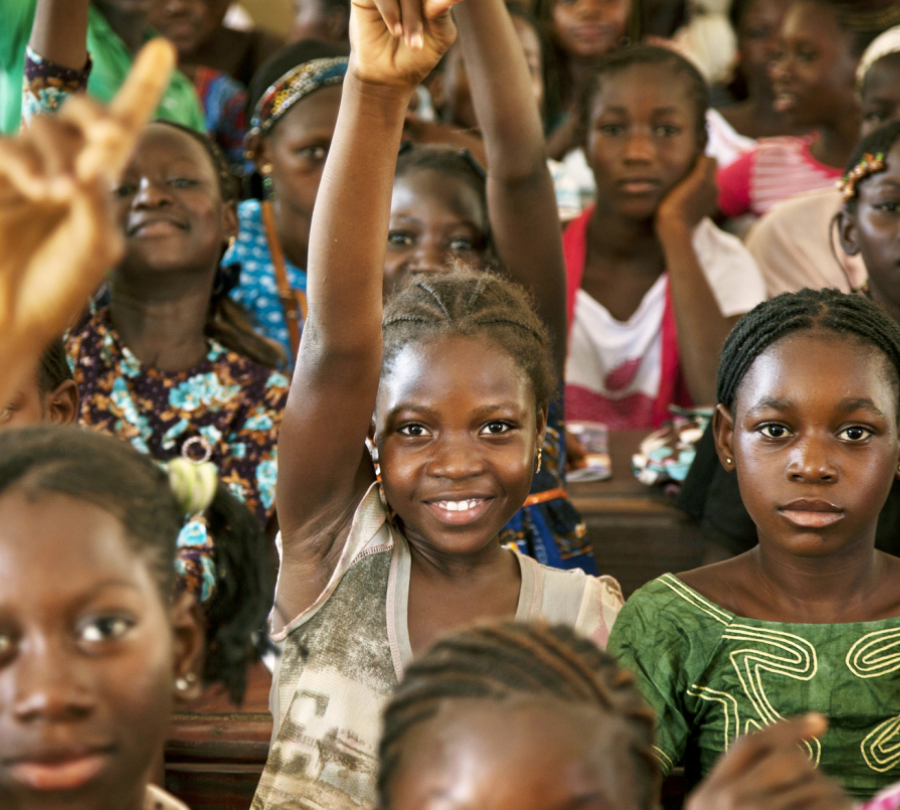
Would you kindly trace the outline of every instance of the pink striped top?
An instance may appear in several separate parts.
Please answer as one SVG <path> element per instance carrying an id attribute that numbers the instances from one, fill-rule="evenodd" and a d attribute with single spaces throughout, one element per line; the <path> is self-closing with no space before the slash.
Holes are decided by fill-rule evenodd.
<path id="1" fill-rule="evenodd" d="M 744 155 L 728 166 L 719 171 L 717 178 L 720 190 L 719 209 L 729 218 L 751 213 L 760 217 L 778 203 L 797 194 L 833 187 L 835 180 L 841 176 L 842 170 L 821 163 L 812 156 L 810 149 L 814 136 L 801 137 L 778 137 L 759 140 L 756 149 Z"/>

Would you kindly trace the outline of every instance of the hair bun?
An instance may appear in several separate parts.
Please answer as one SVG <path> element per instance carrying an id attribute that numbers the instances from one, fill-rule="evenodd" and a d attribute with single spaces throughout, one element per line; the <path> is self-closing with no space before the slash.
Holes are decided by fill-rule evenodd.
<path id="1" fill-rule="evenodd" d="M 187 515 L 199 514 L 209 507 L 213 500 L 218 486 L 218 475 L 216 466 L 210 462 L 198 464 L 183 458 L 174 458 L 166 464 L 170 489 L 183 512 Z"/>

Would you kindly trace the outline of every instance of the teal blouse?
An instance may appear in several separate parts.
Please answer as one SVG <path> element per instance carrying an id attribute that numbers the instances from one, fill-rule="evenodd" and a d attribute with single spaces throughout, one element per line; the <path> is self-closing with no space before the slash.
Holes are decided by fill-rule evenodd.
<path id="1" fill-rule="evenodd" d="M 625 604 L 611 632 L 608 649 L 624 667 L 637 673 L 637 684 L 657 716 L 656 752 L 665 774 L 682 761 L 692 782 L 706 774 L 740 734 L 751 732 L 784 718 L 815 710 L 829 718 L 830 728 L 822 739 L 806 745 L 809 756 L 857 797 L 868 797 L 900 778 L 900 618 L 874 622 L 827 625 L 776 623 L 740 617 L 712 603 L 669 573 L 640 588 Z"/>

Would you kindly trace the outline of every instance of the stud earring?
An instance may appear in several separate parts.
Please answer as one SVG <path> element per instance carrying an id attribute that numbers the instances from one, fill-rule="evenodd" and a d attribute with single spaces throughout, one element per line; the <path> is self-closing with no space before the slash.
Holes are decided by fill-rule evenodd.
<path id="1" fill-rule="evenodd" d="M 730 457 L 726 457 L 725 460 L 726 464 L 730 465 L 733 463 L 733 459 Z"/>
<path id="2" fill-rule="evenodd" d="M 237 236 L 231 236 L 228 241 L 228 248 L 226 248 L 230 251 L 233 248 L 236 243 L 237 239 Z"/>
<path id="3" fill-rule="evenodd" d="M 273 168 L 272 165 L 267 163 L 261 168 L 261 172 L 265 199 L 272 199 L 274 196 L 274 191 L 272 177 L 272 172 Z"/>
<path id="4" fill-rule="evenodd" d="M 175 679 L 175 689 L 180 692 L 184 692 L 188 690 L 192 684 L 196 681 L 197 677 L 194 673 L 190 672 Z"/>
<path id="5" fill-rule="evenodd" d="M 534 472 L 536 474 L 540 472 L 542 467 L 542 448 L 539 448 L 536 457 L 536 464 Z"/>

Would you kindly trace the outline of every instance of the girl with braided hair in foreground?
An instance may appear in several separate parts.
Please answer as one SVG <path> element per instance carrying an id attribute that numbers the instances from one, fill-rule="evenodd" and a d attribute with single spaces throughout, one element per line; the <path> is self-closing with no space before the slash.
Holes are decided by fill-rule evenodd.
<path id="1" fill-rule="evenodd" d="M 900 327 L 868 299 L 831 290 L 784 294 L 754 308 L 732 331 L 722 348 L 714 429 L 719 460 L 727 471 L 736 471 L 742 499 L 757 528 L 759 546 L 735 558 L 674 576 L 669 573 L 640 589 L 624 607 L 610 639 L 610 651 L 638 676 L 638 685 L 657 716 L 657 750 L 665 773 L 682 760 L 692 781 L 705 774 L 738 733 L 767 726 L 790 714 L 816 710 L 827 717 L 831 727 L 821 740 L 807 745 L 808 756 L 856 797 L 868 797 L 900 776 L 900 758 L 889 751 L 900 672 L 887 658 L 900 635 L 900 560 L 875 549 L 876 523 L 893 483 L 900 475 L 900 396 Z"/>
<path id="2" fill-rule="evenodd" d="M 337 125 L 314 211 L 309 253 L 308 313 L 279 442 L 281 459 L 276 492 L 283 551 L 271 631 L 285 648 L 270 699 L 276 732 L 253 807 L 296 807 L 297 798 L 333 809 L 374 806 L 381 711 L 410 661 L 439 635 L 483 617 L 542 618 L 569 625 L 603 645 L 622 600 L 614 580 L 549 569 L 500 546 L 499 532 L 525 501 L 540 452 L 554 378 L 548 333 L 522 289 L 489 273 L 445 272 L 415 277 L 383 307 L 383 278 L 393 179 L 408 98 L 454 40 L 449 0 L 426 0 L 415 17 L 405 5 L 401 26 L 398 5 L 361 0 L 352 4 L 352 48 Z M 377 451 L 380 480 L 364 442 L 370 433 Z"/>

